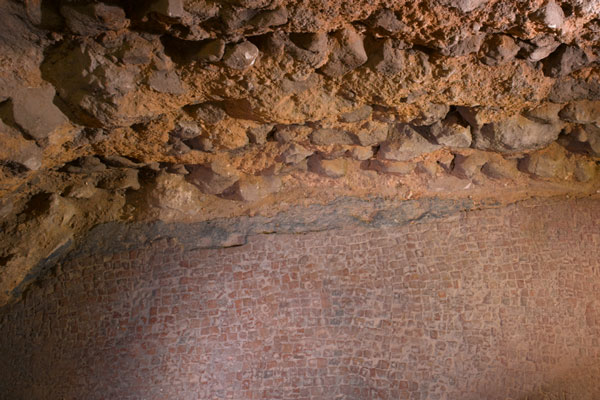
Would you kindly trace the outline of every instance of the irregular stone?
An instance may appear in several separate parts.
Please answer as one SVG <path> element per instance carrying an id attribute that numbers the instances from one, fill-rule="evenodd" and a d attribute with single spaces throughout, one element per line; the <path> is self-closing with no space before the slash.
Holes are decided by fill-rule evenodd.
<path id="1" fill-rule="evenodd" d="M 576 79 L 568 77 L 557 80 L 548 95 L 548 100 L 553 102 L 560 103 L 585 99 L 596 100 L 600 100 L 600 82 L 593 78 L 588 80 L 580 79 Z"/>
<path id="2" fill-rule="evenodd" d="M 535 13 L 533 15 L 532 19 L 536 20 L 542 23 L 547 27 L 554 30 L 560 30 L 563 25 L 565 16 L 563 11 L 561 7 L 553 0 L 549 0 Z"/>
<path id="3" fill-rule="evenodd" d="M 85 180 L 82 184 L 72 185 L 67 188 L 62 195 L 67 197 L 79 199 L 90 199 L 103 190 L 98 188 L 95 185 Z"/>
<path id="4" fill-rule="evenodd" d="M 587 57 L 584 51 L 577 47 L 562 44 L 549 56 L 543 61 L 543 71 L 546 76 L 557 77 L 568 75 L 572 72 L 585 67 L 588 63 Z"/>
<path id="5" fill-rule="evenodd" d="M 215 39 L 209 41 L 205 43 L 196 51 L 194 53 L 191 58 L 193 60 L 205 62 L 216 62 L 220 61 L 223 57 L 225 52 L 225 41 L 221 39 Z"/>
<path id="6" fill-rule="evenodd" d="M 308 167 L 310 171 L 327 177 L 334 178 L 339 178 L 345 176 L 347 172 L 348 167 L 346 159 L 342 158 L 335 159 L 331 160 L 329 159 L 325 159 L 321 156 L 316 154 L 311 156 L 308 160 Z"/>
<path id="7" fill-rule="evenodd" d="M 413 172 L 415 168 L 415 164 L 410 162 L 391 161 L 383 160 L 370 160 L 369 163 L 368 168 L 382 174 L 400 175 L 405 175 L 409 174 Z"/>
<path id="8" fill-rule="evenodd" d="M 259 51 L 255 45 L 247 41 L 242 42 L 227 48 L 223 57 L 223 61 L 225 65 L 233 69 L 242 70 L 246 69 L 253 65 L 258 57 Z"/>
<path id="9" fill-rule="evenodd" d="M 66 26 L 75 34 L 86 36 L 94 36 L 107 31 L 113 30 L 115 31 L 123 29 L 128 26 L 129 21 L 126 17 L 125 11 L 120 7 L 103 3 L 92 3 L 83 5 L 73 4 L 65 4 L 60 7 L 60 12 L 65 19 Z"/>
<path id="10" fill-rule="evenodd" d="M 403 69 L 405 65 L 405 61 L 407 57 L 404 43 L 389 38 L 376 42 L 373 51 L 370 57 L 369 63 L 375 71 L 388 76 L 393 76 L 399 74 Z"/>
<path id="11" fill-rule="evenodd" d="M 478 32 L 464 38 L 460 40 L 456 43 L 448 47 L 441 50 L 441 53 L 446 56 L 453 57 L 458 57 L 478 52 L 483 44 L 485 37 L 485 33 Z"/>
<path id="12" fill-rule="evenodd" d="M 0 119 L 0 137 L 3 145 L 0 149 L 0 163 L 4 164 L 15 163 L 28 169 L 34 171 L 40 169 L 43 157 L 42 150 L 34 141 L 26 140 L 14 129 L 8 126 Z"/>
<path id="13" fill-rule="evenodd" d="M 406 29 L 406 25 L 398 19 L 393 10 L 389 9 L 382 9 L 377 11 L 370 17 L 368 22 L 370 26 L 374 29 L 387 34 L 399 32 Z"/>
<path id="14" fill-rule="evenodd" d="M 202 134 L 202 129 L 196 122 L 192 121 L 178 121 L 175 128 L 171 133 L 171 135 L 182 140 L 187 140 L 192 139 Z"/>
<path id="15" fill-rule="evenodd" d="M 480 7 L 484 4 L 490 0 L 449 0 L 449 5 L 460 10 L 465 13 L 468 13 Z"/>
<path id="16" fill-rule="evenodd" d="M 214 146 L 213 142 L 209 137 L 201 136 L 196 136 L 196 137 L 183 141 L 189 148 L 193 150 L 197 150 L 207 152 L 214 152 Z"/>
<path id="17" fill-rule="evenodd" d="M 271 194 L 278 192 L 281 188 L 281 179 L 277 176 L 247 176 L 237 181 L 228 191 L 228 195 L 235 200 L 251 202 L 260 200 Z"/>
<path id="18" fill-rule="evenodd" d="M 293 143 L 282 153 L 281 158 L 283 162 L 289 165 L 292 164 L 296 164 L 304 160 L 313 154 L 313 152 L 305 147 L 295 143 Z"/>
<path id="19" fill-rule="evenodd" d="M 580 100 L 582 101 L 573 102 L 568 104 L 560 111 L 559 115 L 561 119 L 570 122 L 581 124 L 590 124 L 592 123 L 600 125 L 600 101 Z"/>
<path id="20" fill-rule="evenodd" d="M 250 20 L 250 25 L 259 28 L 265 28 L 275 26 L 283 25 L 287 23 L 288 19 L 288 13 L 287 9 L 283 7 L 276 8 L 278 9 L 264 11 L 259 13 Z"/>
<path id="21" fill-rule="evenodd" d="M 481 170 L 484 174 L 490 178 L 495 179 L 517 179 L 520 173 L 517 167 L 516 160 L 509 160 L 503 159 L 499 160 L 495 159 L 487 162 L 482 166 Z"/>
<path id="22" fill-rule="evenodd" d="M 230 187 L 239 180 L 239 172 L 226 161 L 219 159 L 205 165 L 186 165 L 186 169 L 190 172 L 186 176 L 186 180 L 198 187 L 203 193 L 217 195 L 223 193 L 226 189 Z"/>
<path id="23" fill-rule="evenodd" d="M 200 120 L 209 125 L 214 125 L 220 122 L 226 118 L 227 114 L 222 107 L 214 103 L 207 102 L 207 103 L 198 104 L 198 105 L 187 106 L 186 110 L 191 116 L 197 120 Z"/>
<path id="24" fill-rule="evenodd" d="M 370 146 L 378 144 L 386 140 L 388 136 L 389 126 L 388 124 L 377 122 L 371 121 L 367 121 L 354 131 L 351 131 L 350 134 L 355 144 L 358 144 L 362 146 Z"/>
<path id="25" fill-rule="evenodd" d="M 184 14 L 184 0 L 152 0 L 150 7 L 150 11 L 155 12 L 162 15 L 173 18 L 181 18 Z"/>
<path id="26" fill-rule="evenodd" d="M 191 149 L 188 145 L 181 140 L 177 138 L 171 137 L 168 142 L 171 146 L 171 150 L 170 153 L 176 155 L 183 155 L 188 153 L 192 150 Z"/>
<path id="27" fill-rule="evenodd" d="M 530 174 L 545 178 L 552 178 L 565 179 L 569 173 L 569 167 L 563 150 L 562 150 L 557 146 L 551 146 L 548 150 L 533 153 L 528 155 L 519 162 L 519 169 Z"/>
<path id="28" fill-rule="evenodd" d="M 560 122 L 559 113 L 563 105 L 554 103 L 548 102 L 547 103 L 543 103 L 536 107 L 532 109 L 524 111 L 523 115 L 532 120 L 542 123 L 551 124 Z"/>
<path id="29" fill-rule="evenodd" d="M 294 141 L 297 142 L 305 140 L 313 130 L 312 128 L 306 126 L 298 125 L 286 125 L 284 126 L 278 126 L 275 131 L 274 138 L 280 143 L 286 143 Z"/>
<path id="30" fill-rule="evenodd" d="M 116 190 L 127 190 L 125 189 L 139 190 L 141 186 L 140 185 L 138 177 L 138 169 L 128 169 L 130 168 L 121 170 L 116 176 L 111 176 L 100 182 L 99 186 L 100 188 Z"/>
<path id="31" fill-rule="evenodd" d="M 478 152 L 471 154 L 467 155 L 457 154 L 454 159 L 454 166 L 452 172 L 459 177 L 465 178 L 469 179 L 472 178 L 480 172 L 484 164 L 488 161 L 488 157 L 484 154 Z"/>
<path id="32" fill-rule="evenodd" d="M 335 33 L 331 54 L 328 62 L 319 70 L 324 74 L 330 77 L 339 77 L 360 66 L 366 62 L 368 58 L 364 48 L 363 39 L 352 27 L 347 27 Z"/>
<path id="33" fill-rule="evenodd" d="M 348 132 L 337 129 L 321 128 L 314 130 L 311 134 L 310 139 L 313 144 L 318 145 L 331 145 L 335 144 L 344 145 L 349 145 L 354 143 L 351 137 Z"/>
<path id="34" fill-rule="evenodd" d="M 425 128 L 426 134 L 434 140 L 438 144 L 446 147 L 459 148 L 466 148 L 470 147 L 472 142 L 471 129 L 468 125 L 461 121 L 457 114 L 451 114 L 442 121 L 437 122 Z"/>
<path id="35" fill-rule="evenodd" d="M 597 176 L 598 172 L 598 165 L 593 161 L 583 160 L 579 159 L 576 163 L 574 171 L 574 175 L 575 179 L 579 182 L 588 182 L 592 180 Z"/>
<path id="36" fill-rule="evenodd" d="M 412 122 L 411 120 L 411 125 L 416 125 L 420 126 L 425 125 L 430 125 L 434 123 L 443 119 L 448 113 L 450 109 L 448 105 L 444 104 L 431 103 L 427 103 L 424 107 L 419 109 L 419 114 Z"/>
<path id="37" fill-rule="evenodd" d="M 423 154 L 429 153 L 439 149 L 439 146 L 430 142 L 411 127 L 404 124 L 397 124 L 390 132 L 388 140 L 382 143 L 377 154 L 378 159 L 397 161 L 407 161 L 415 158 Z"/>
<path id="38" fill-rule="evenodd" d="M 361 121 L 369 118 L 373 110 L 369 105 L 364 105 L 350 112 L 342 114 L 339 118 L 341 122 L 352 123 Z"/>
<path id="39" fill-rule="evenodd" d="M 364 161 L 369 159 L 373 157 L 374 153 L 373 147 L 369 146 L 354 146 L 353 148 L 349 150 L 349 156 L 354 159 L 360 161 Z"/>
<path id="40" fill-rule="evenodd" d="M 532 40 L 531 44 L 523 46 L 520 52 L 520 56 L 521 55 L 531 62 L 537 62 L 544 59 L 557 49 L 560 44 L 553 36 L 539 36 Z"/>
<path id="41" fill-rule="evenodd" d="M 30 137 L 38 141 L 46 139 L 55 131 L 60 127 L 68 123 L 68 119 L 53 102 L 55 94 L 55 90 L 51 87 L 43 87 L 41 88 L 24 88 L 17 91 L 11 96 L 13 116 L 15 123 Z"/>
<path id="42" fill-rule="evenodd" d="M 128 158 L 118 155 L 110 155 L 102 157 L 102 163 L 109 166 L 119 168 L 141 168 L 146 164 L 135 162 Z"/>
<path id="43" fill-rule="evenodd" d="M 85 156 L 77 160 L 66 168 L 66 171 L 72 173 L 85 174 L 96 173 L 106 171 L 107 167 L 98 157 L 92 156 Z"/>
<path id="44" fill-rule="evenodd" d="M 285 50 L 292 57 L 298 61 L 305 63 L 314 68 L 320 68 L 327 62 L 329 53 L 329 41 L 326 33 L 322 32 L 316 33 L 291 33 L 288 40 L 284 41 Z"/>
<path id="45" fill-rule="evenodd" d="M 562 129 L 563 123 L 545 123 L 534 120 L 518 114 L 500 121 L 481 124 L 473 115 L 460 108 L 461 115 L 471 124 L 474 147 L 479 149 L 506 152 L 524 151 L 538 149 L 546 146 L 556 140 Z"/>
<path id="46" fill-rule="evenodd" d="M 273 124 L 265 124 L 250 128 L 246 131 L 250 142 L 251 143 L 262 145 L 267 142 L 267 138 L 269 134 L 273 130 L 274 126 Z"/>
<path id="47" fill-rule="evenodd" d="M 169 71 L 164 70 L 160 71 L 154 71 L 148 79 L 148 85 L 153 89 L 158 92 L 162 93 L 175 94 L 182 94 L 186 92 L 183 86 L 179 77 L 175 71 Z"/>
<path id="48" fill-rule="evenodd" d="M 600 128 L 592 124 L 581 126 L 576 126 L 570 134 L 563 136 L 559 139 L 559 143 L 568 150 L 575 153 L 582 153 L 594 157 L 600 157 Z"/>
<path id="49" fill-rule="evenodd" d="M 510 36 L 504 35 L 491 35 L 484 43 L 481 48 L 482 55 L 481 60 L 484 64 L 491 66 L 497 66 L 508 62 L 515 58 L 520 49 L 520 48 Z"/>
<path id="50" fill-rule="evenodd" d="M 154 47 L 152 43 L 146 39 L 136 34 L 124 34 L 123 43 L 119 46 L 118 50 L 114 53 L 120 61 L 121 61 L 125 64 L 136 65 L 145 65 L 150 63 L 152 59 L 152 54 L 154 50 Z"/>

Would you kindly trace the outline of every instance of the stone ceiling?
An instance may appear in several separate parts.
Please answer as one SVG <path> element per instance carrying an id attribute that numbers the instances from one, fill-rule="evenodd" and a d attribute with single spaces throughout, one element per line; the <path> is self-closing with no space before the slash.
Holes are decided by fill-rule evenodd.
<path id="1" fill-rule="evenodd" d="M 357 1 L 215 0 L 81 1 L 7 0 L 0 3 L 0 207 L 0 304 L 17 299 L 31 282 L 72 249 L 93 227 L 146 225 L 165 234 L 163 227 L 205 223 L 228 227 L 222 239 L 210 239 L 215 231 L 200 230 L 210 246 L 232 245 L 231 236 L 242 225 L 229 223 L 245 217 L 242 232 L 277 231 L 302 220 L 304 229 L 323 229 L 347 220 L 411 220 L 431 214 L 504 204 L 532 197 L 595 195 L 600 187 L 597 162 L 600 152 L 600 3 L 595 0 L 477 0 Z"/>

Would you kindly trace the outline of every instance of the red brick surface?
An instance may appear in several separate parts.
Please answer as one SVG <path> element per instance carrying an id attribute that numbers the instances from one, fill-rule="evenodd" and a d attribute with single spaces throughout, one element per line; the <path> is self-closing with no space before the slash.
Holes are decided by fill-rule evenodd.
<path id="1" fill-rule="evenodd" d="M 126 254 L 96 256 L 67 263 L 29 292 L 25 301 L 0 311 L 0 397 L 4 399 L 503 399 L 600 399 L 600 201 L 584 200 L 545 203 L 530 202 L 497 210 L 478 211 L 429 222 L 376 230 L 359 229 L 292 235 L 264 235 L 252 237 L 247 245 L 219 250 L 184 251 L 166 240 Z"/>

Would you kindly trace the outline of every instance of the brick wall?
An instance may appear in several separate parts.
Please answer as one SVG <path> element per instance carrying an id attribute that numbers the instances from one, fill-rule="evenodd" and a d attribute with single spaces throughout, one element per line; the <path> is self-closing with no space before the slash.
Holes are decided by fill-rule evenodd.
<path id="1" fill-rule="evenodd" d="M 5 399 L 551 399 L 600 399 L 600 202 L 591 200 L 531 202 L 500 209 L 470 212 L 429 222 L 376 230 L 356 229 L 292 235 L 258 235 L 243 246 L 216 250 L 183 250 L 167 240 L 127 253 L 94 256 L 67 262 L 28 293 L 24 302 L 0 310 L 0 398 Z"/>

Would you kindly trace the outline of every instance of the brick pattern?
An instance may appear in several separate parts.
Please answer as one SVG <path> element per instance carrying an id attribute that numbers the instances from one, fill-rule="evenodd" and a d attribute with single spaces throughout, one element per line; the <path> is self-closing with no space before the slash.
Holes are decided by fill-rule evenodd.
<path id="1" fill-rule="evenodd" d="M 4 399 L 456 399 L 600 399 L 600 202 L 592 200 L 540 202 L 532 201 L 500 209 L 470 212 L 429 222 L 376 230 L 358 229 L 291 235 L 256 235 L 244 246 L 215 250 L 182 251 L 176 244 L 164 239 L 136 251 L 78 259 L 66 263 L 29 292 L 24 301 L 0 311 L 0 397 Z"/>

